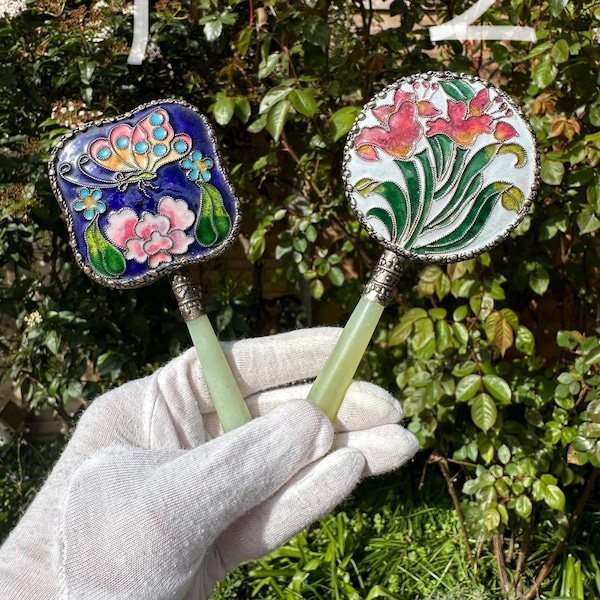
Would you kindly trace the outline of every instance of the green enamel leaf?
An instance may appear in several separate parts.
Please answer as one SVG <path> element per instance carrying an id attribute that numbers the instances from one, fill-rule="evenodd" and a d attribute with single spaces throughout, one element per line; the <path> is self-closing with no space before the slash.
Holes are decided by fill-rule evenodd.
<path id="1" fill-rule="evenodd" d="M 383 182 L 373 189 L 373 193 L 383 196 L 389 204 L 395 225 L 393 229 L 390 233 L 392 234 L 391 239 L 396 240 L 410 225 L 410 219 L 411 215 L 408 212 L 408 205 L 406 197 L 401 188 L 395 182 Z M 403 228 L 399 236 L 398 228 Z"/>
<path id="2" fill-rule="evenodd" d="M 354 184 L 354 190 L 364 196 L 370 195 L 376 187 L 380 185 L 380 182 L 367 177 L 361 179 Z"/>
<path id="3" fill-rule="evenodd" d="M 478 173 L 471 181 L 468 186 L 463 192 L 461 197 L 453 197 L 440 212 L 433 221 L 428 224 L 428 229 L 445 227 L 451 224 L 454 219 L 461 213 L 465 205 L 469 203 L 480 189 L 483 182 L 483 176 Z"/>
<path id="4" fill-rule="evenodd" d="M 502 144 L 497 151 L 497 155 L 506 154 L 513 154 L 517 159 L 515 166 L 517 168 L 522 168 L 527 162 L 527 156 L 526 152 L 524 148 L 518 144 L 514 143 Z"/>
<path id="5" fill-rule="evenodd" d="M 508 184 L 498 182 L 487 185 L 478 195 L 475 201 L 465 217 L 459 225 L 454 229 L 441 238 L 431 243 L 424 247 L 415 248 L 415 252 L 420 253 L 424 253 L 428 251 L 447 252 L 452 252 L 464 247 L 475 239 L 483 229 L 499 197 L 509 186 Z"/>
<path id="6" fill-rule="evenodd" d="M 447 225 L 453 218 L 463 210 L 464 206 L 472 200 L 474 195 L 478 190 L 481 184 L 482 178 L 481 174 L 483 171 L 497 155 L 502 146 L 500 143 L 493 143 L 486 146 L 477 151 L 465 166 L 452 197 L 447 203 L 443 210 L 439 213 L 434 221 L 429 224 L 429 227 L 438 227 Z M 450 185 L 445 186 L 444 194 L 448 193 L 455 181 L 456 167 L 449 180 Z M 441 190 L 435 194 L 435 199 L 442 198 Z"/>
<path id="7" fill-rule="evenodd" d="M 84 236 L 88 249 L 88 255 L 90 262 L 95 270 L 100 274 L 106 277 L 116 277 L 122 274 L 126 268 L 126 263 L 124 258 L 120 251 L 109 243 L 103 236 L 99 228 L 97 218 L 85 230 Z"/>
<path id="8" fill-rule="evenodd" d="M 424 150 L 415 155 L 415 159 L 421 163 L 424 176 L 424 180 L 422 183 L 419 179 L 415 164 L 411 162 L 413 175 L 414 180 L 410 183 L 417 186 L 416 193 L 409 189 L 410 210 L 409 215 L 412 231 L 409 239 L 406 244 L 406 248 L 411 249 L 422 230 L 430 209 L 433 198 L 434 185 L 433 180 L 433 170 L 427 152 Z M 395 161 L 400 166 L 409 164 L 399 161 Z"/>
<path id="9" fill-rule="evenodd" d="M 383 208 L 379 207 L 373 207 L 367 211 L 366 215 L 367 219 L 374 218 L 380 220 L 383 224 L 385 228 L 389 233 L 391 241 L 395 238 L 396 232 L 396 224 L 392 214 L 387 210 Z"/>
<path id="10" fill-rule="evenodd" d="M 511 186 L 501 193 L 501 202 L 504 209 L 519 212 L 523 206 L 524 198 L 523 192 L 515 186 Z"/>
<path id="11" fill-rule="evenodd" d="M 199 219 L 196 231 L 196 236 L 199 243 L 206 247 L 212 247 L 224 241 L 228 236 L 232 227 L 231 220 L 225 208 L 221 193 L 213 186 L 205 183 L 202 187 L 202 202 Z"/>
<path id="12" fill-rule="evenodd" d="M 419 213 L 419 209 L 421 205 L 420 180 L 416 167 L 413 161 L 399 161 L 395 161 L 400 170 L 405 182 L 408 193 L 409 207 L 409 213 L 414 220 Z"/>
<path id="13" fill-rule="evenodd" d="M 457 101 L 466 103 L 475 97 L 476 93 L 467 83 L 459 80 L 452 80 L 454 81 L 440 82 L 442 87 L 448 96 Z"/>
<path id="14" fill-rule="evenodd" d="M 429 138 L 430 144 L 434 158 L 435 165 L 436 169 L 437 179 L 442 179 L 444 174 L 449 167 L 453 152 L 457 148 L 449 137 L 440 133 Z"/>
<path id="15" fill-rule="evenodd" d="M 434 200 L 440 199 L 449 193 L 449 192 L 455 184 L 463 168 L 463 164 L 469 150 L 461 148 L 455 148 L 454 160 L 452 162 L 452 170 L 444 185 L 434 192 Z M 444 138 L 447 136 L 439 136 Z"/>

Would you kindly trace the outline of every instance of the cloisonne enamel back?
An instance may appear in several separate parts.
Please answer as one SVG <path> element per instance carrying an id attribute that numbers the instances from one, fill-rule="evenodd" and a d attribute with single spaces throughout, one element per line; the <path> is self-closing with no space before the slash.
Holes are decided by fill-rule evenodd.
<path id="1" fill-rule="evenodd" d="M 52 187 L 66 215 L 71 244 L 78 263 L 89 276 L 107 287 L 126 288 L 143 286 L 186 265 L 206 260 L 222 252 L 235 240 L 241 221 L 240 205 L 221 167 L 213 132 L 203 115 L 186 103 L 168 99 L 145 104 L 124 115 L 90 124 L 64 137 L 54 150 L 49 167 Z"/>
<path id="2" fill-rule="evenodd" d="M 441 262 L 454 262 L 470 258 L 487 250 L 506 237 L 526 215 L 539 184 L 539 158 L 532 129 L 521 111 L 508 96 L 486 81 L 470 76 L 451 73 L 427 73 L 404 78 L 387 87 L 365 106 L 348 137 L 345 149 L 343 170 L 347 197 L 354 212 L 370 234 L 389 250 L 407 259 Z"/>

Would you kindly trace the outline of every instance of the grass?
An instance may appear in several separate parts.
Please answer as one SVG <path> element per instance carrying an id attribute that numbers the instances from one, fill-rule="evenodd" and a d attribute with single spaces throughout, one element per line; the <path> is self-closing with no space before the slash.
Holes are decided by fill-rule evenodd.
<path id="1" fill-rule="evenodd" d="M 444 599 L 483 600 L 500 597 L 497 590 L 483 588 L 470 568 L 463 551 L 458 520 L 445 490 L 445 484 L 435 475 L 427 478 L 423 486 L 419 486 L 422 465 L 416 462 L 398 473 L 364 482 L 336 513 L 327 516 L 264 559 L 243 566 L 218 587 L 215 599 L 236 598 L 257 598 L 267 600 L 296 600 L 300 598 L 314 600 L 372 600 L 376 598 L 439 600 Z M 485 579 L 491 580 L 490 573 L 483 573 Z"/>

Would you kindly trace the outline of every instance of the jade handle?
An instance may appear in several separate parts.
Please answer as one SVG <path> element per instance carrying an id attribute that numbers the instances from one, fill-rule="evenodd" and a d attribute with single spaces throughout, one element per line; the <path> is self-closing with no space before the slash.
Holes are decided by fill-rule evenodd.
<path id="1" fill-rule="evenodd" d="M 201 292 L 194 282 L 189 272 L 181 270 L 171 275 L 171 284 L 182 316 L 187 326 L 200 363 L 201 368 L 218 416 L 224 431 L 228 432 L 250 421 L 251 416 L 239 388 L 209 319 L 203 310 Z"/>
<path id="2" fill-rule="evenodd" d="M 331 354 L 328 358 L 323 369 L 314 382 L 308 395 L 308 399 L 321 409 L 330 420 L 334 421 L 343 400 L 383 312 L 384 306 L 363 296 L 355 308 Z"/>
<path id="3" fill-rule="evenodd" d="M 199 317 L 186 323 L 198 357 L 211 396 L 219 419 L 225 432 L 230 431 L 250 421 L 251 416 L 240 390 L 207 315 L 203 314 Z"/>
<path id="4" fill-rule="evenodd" d="M 323 369 L 315 381 L 308 395 L 308 399 L 320 408 L 333 423 L 343 400 L 385 308 L 392 296 L 394 288 L 399 279 L 406 260 L 390 250 L 385 250 L 373 270 L 373 274 L 331 354 L 328 358 Z"/>

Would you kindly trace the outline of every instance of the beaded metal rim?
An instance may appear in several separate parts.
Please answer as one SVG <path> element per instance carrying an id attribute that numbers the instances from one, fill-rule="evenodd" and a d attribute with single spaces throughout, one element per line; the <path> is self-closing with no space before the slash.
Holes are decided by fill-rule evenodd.
<path id="1" fill-rule="evenodd" d="M 105 276 L 95 271 L 87 265 L 80 251 L 75 234 L 75 226 L 71 212 L 58 184 L 57 164 L 61 150 L 77 135 L 93 127 L 101 127 L 107 125 L 116 124 L 135 117 L 136 113 L 161 105 L 169 104 L 182 106 L 195 112 L 204 124 L 214 150 L 215 159 L 222 165 L 222 158 L 218 149 L 217 140 L 212 127 L 204 115 L 194 106 L 184 101 L 171 98 L 165 98 L 145 103 L 125 113 L 112 117 L 92 121 L 81 125 L 61 138 L 53 150 L 48 164 L 50 184 L 55 195 L 58 200 L 65 218 L 70 244 L 77 263 L 84 273 L 100 284 L 113 289 L 130 289 L 146 286 L 163 277 L 174 273 L 184 267 L 211 259 L 221 254 L 234 243 L 240 231 L 242 215 L 241 203 L 236 195 L 225 171 L 221 170 L 222 177 L 232 200 L 235 211 L 235 218 L 231 225 L 231 231 L 223 241 L 213 249 L 209 250 L 203 255 L 179 259 L 176 263 L 162 266 L 158 271 L 150 271 L 138 276 L 135 280 L 123 281 Z"/>
<path id="2" fill-rule="evenodd" d="M 345 183 L 345 194 L 351 208 L 358 220 L 372 238 L 387 249 L 406 259 L 424 262 L 449 263 L 467 260 L 488 251 L 508 238 L 510 234 L 521 222 L 527 214 L 533 202 L 540 184 L 540 158 L 532 126 L 518 105 L 506 93 L 490 82 L 472 75 L 461 73 L 431 71 L 426 73 L 416 74 L 399 79 L 385 88 L 364 105 L 348 135 L 344 149 L 342 168 L 342 176 Z M 509 226 L 491 241 L 479 247 L 465 251 L 459 251 L 446 255 L 433 252 L 419 254 L 399 247 L 376 230 L 368 221 L 364 212 L 360 210 L 354 197 L 355 187 L 349 182 L 352 175 L 350 167 L 351 153 L 354 149 L 354 142 L 362 127 L 368 111 L 372 110 L 380 100 L 407 84 L 443 82 L 454 81 L 463 81 L 476 84 L 491 90 L 511 108 L 531 137 L 533 148 L 533 166 L 532 183 L 520 209 Z"/>

